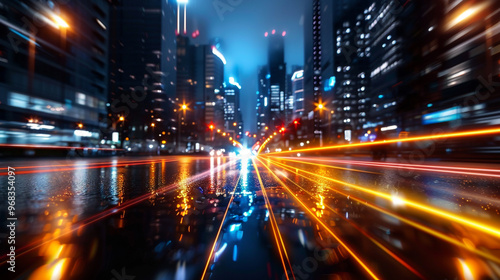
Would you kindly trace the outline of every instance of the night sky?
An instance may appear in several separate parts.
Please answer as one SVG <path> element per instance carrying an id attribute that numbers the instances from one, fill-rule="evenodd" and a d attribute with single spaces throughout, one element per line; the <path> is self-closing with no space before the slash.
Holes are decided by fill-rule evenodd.
<path id="1" fill-rule="evenodd" d="M 257 70 L 259 66 L 267 63 L 267 41 L 263 34 L 274 29 L 280 33 L 286 30 L 285 45 L 285 59 L 290 73 L 291 65 L 303 65 L 304 56 L 303 29 L 303 13 L 304 3 L 311 0 L 189 0 L 188 9 L 188 24 L 187 29 L 189 34 L 198 29 L 201 35 L 191 42 L 202 44 L 208 43 L 210 39 L 221 38 L 221 49 L 227 61 L 225 69 L 225 80 L 232 76 L 242 85 L 241 104 L 245 130 L 256 131 L 256 119 L 255 114 L 257 83 Z M 222 7 L 218 13 L 215 7 L 218 3 Z M 224 7 L 229 9 L 224 12 Z"/>

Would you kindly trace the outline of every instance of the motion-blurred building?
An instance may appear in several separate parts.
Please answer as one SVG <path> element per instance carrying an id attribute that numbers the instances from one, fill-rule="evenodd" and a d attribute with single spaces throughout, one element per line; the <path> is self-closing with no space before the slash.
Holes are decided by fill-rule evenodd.
<path id="1" fill-rule="evenodd" d="M 229 83 L 224 88 L 224 119 L 225 123 L 224 127 L 224 131 L 230 134 L 235 140 L 239 135 L 241 138 L 243 124 L 242 120 L 240 104 L 240 96 L 241 86 L 233 79 L 235 78 L 229 77 Z"/>
<path id="2" fill-rule="evenodd" d="M 173 119 L 173 107 L 169 99 L 174 97 L 176 85 L 176 71 L 175 6 L 167 1 L 143 1 L 124 0 L 114 2 L 112 9 L 112 16 L 110 54 L 110 105 L 109 112 L 113 127 L 120 135 L 119 139 L 123 146 L 139 151 L 145 151 L 158 148 L 160 144 L 164 145 L 173 141 L 173 132 L 176 127 L 176 123 Z"/>
<path id="3" fill-rule="evenodd" d="M 368 73 L 370 80 L 370 90 L 361 99 L 370 100 L 370 107 L 367 120 L 363 127 L 368 130 L 377 126 L 393 128 L 398 126 L 398 116 L 396 113 L 398 100 L 405 94 L 400 87 L 403 76 L 402 68 L 406 60 L 410 60 L 415 58 L 405 56 L 404 44 L 410 40 L 407 36 L 411 36 L 412 30 L 404 30 L 404 25 L 407 24 L 402 13 L 404 8 L 398 1 L 393 1 L 379 0 L 372 3 L 366 8 L 368 12 L 364 15 L 368 22 L 369 39 L 366 41 L 368 45 L 365 52 L 370 56 L 370 72 Z"/>
<path id="4" fill-rule="evenodd" d="M 286 114 L 285 110 L 286 104 L 286 75 L 287 67 L 284 58 L 284 39 L 286 32 L 279 33 L 275 30 L 273 30 L 269 33 L 265 33 L 268 39 L 268 59 L 269 89 L 269 105 L 270 109 L 269 124 L 266 126 L 275 128 L 283 125 L 286 120 Z"/>
<path id="5" fill-rule="evenodd" d="M 256 108 L 257 112 L 256 114 L 257 120 L 257 130 L 260 134 L 260 136 L 264 136 L 266 132 L 269 128 L 270 122 L 270 103 L 269 88 L 270 74 L 268 74 L 267 66 L 260 66 L 258 73 L 258 81 L 257 102 Z"/>
<path id="6" fill-rule="evenodd" d="M 226 62 L 225 58 L 216 46 L 207 44 L 203 45 L 193 45 L 189 43 L 189 38 L 184 36 L 177 36 L 178 45 L 177 52 L 178 59 L 177 68 L 177 87 L 176 102 L 180 104 L 186 104 L 188 108 L 183 114 L 186 118 L 181 130 L 183 145 L 200 144 L 209 144 L 215 140 L 213 130 L 221 129 L 225 126 L 224 113 L 224 66 Z"/>
<path id="7" fill-rule="evenodd" d="M 325 83 L 324 88 L 325 92 L 333 91 L 333 98 L 324 113 L 327 115 L 329 127 L 332 133 L 327 133 L 331 137 L 341 140 L 350 141 L 359 137 L 363 132 L 363 127 L 367 122 L 367 113 L 369 110 L 369 99 L 367 95 L 369 84 L 370 60 L 371 55 L 369 43 L 370 43 L 370 35 L 367 24 L 369 18 L 369 10 L 359 6 L 353 6 L 352 8 L 345 10 L 342 16 L 338 17 L 335 23 L 335 46 L 326 53 L 334 52 L 335 76 L 330 77 Z"/>
<path id="8" fill-rule="evenodd" d="M 0 3 L 0 45 L 0 143 L 20 143 L 54 144 L 72 146 L 99 146 L 102 134 L 107 128 L 106 104 L 108 91 L 108 69 L 109 5 L 107 1 L 101 0 L 85 1 L 81 0 L 69 1 L 13 1 L 7 0 Z"/>
<path id="9" fill-rule="evenodd" d="M 415 58 L 405 68 L 405 79 L 402 84 L 405 94 L 400 103 L 401 129 L 412 131 L 439 129 L 450 130 L 491 126 L 499 124 L 500 105 L 499 80 L 500 68 L 500 1 L 484 1 L 439 2 L 428 5 L 413 3 L 410 10 L 402 11 L 410 26 L 413 37 L 408 42 L 408 53 Z M 424 15 L 426 24 L 412 24 L 420 15 L 421 11 L 428 11 Z"/>

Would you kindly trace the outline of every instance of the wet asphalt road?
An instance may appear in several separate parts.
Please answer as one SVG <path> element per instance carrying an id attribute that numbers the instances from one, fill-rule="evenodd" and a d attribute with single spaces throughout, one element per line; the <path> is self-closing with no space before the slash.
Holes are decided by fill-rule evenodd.
<path id="1" fill-rule="evenodd" d="M 390 160 L 383 162 L 347 158 L 265 157 L 249 158 L 174 156 L 173 157 L 39 160 L 1 162 L 0 179 L 0 218 L 5 224 L 10 216 L 7 208 L 9 179 L 7 166 L 15 168 L 15 263 L 15 273 L 8 271 L 8 229 L 2 227 L 0 279 L 331 279 L 498 279 L 500 275 L 500 173 L 496 165 L 431 162 L 413 163 Z"/>

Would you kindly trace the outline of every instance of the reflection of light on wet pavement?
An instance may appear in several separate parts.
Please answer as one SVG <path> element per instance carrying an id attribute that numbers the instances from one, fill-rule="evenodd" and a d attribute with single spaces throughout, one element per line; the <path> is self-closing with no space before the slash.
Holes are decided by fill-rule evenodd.
<path id="1" fill-rule="evenodd" d="M 176 280 L 185 280 L 186 278 L 186 262 L 184 261 L 178 261 L 177 264 L 176 270 L 174 278 Z"/>
<path id="2" fill-rule="evenodd" d="M 464 280 L 473 280 L 475 279 L 472 271 L 470 267 L 464 260 L 460 259 L 458 259 L 458 261 L 461 267 L 462 271 L 462 275 Z"/>

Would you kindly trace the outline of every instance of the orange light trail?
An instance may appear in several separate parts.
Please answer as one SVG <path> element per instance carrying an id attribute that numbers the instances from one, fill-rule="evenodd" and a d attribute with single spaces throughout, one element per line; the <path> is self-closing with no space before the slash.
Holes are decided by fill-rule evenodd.
<path id="1" fill-rule="evenodd" d="M 445 173 L 465 175 L 473 175 L 480 176 L 493 177 L 500 178 L 500 174 L 478 173 L 481 172 L 485 172 L 500 173 L 500 170 L 494 169 L 475 168 L 446 166 L 426 165 L 405 164 L 397 163 L 380 163 L 360 161 L 340 160 L 328 160 L 308 158 L 302 158 L 304 159 L 312 161 L 328 162 L 344 164 L 348 164 L 366 166 L 387 167 L 404 169 L 411 170 L 420 170 L 425 171 Z M 313 164 L 305 161 L 292 160 L 288 157 L 272 157 L 282 159 L 286 161 L 292 161 L 309 164 Z M 333 168 L 340 168 L 336 167 L 330 166 Z M 324 164 L 319 166 L 325 166 Z M 469 172 L 474 171 L 476 172 Z"/>
<path id="2" fill-rule="evenodd" d="M 494 236 L 498 238 L 500 235 L 500 230 L 496 228 L 486 225 L 482 223 L 476 222 L 470 219 L 458 216 L 448 212 L 433 207 L 427 206 L 417 202 L 402 198 L 397 198 L 399 202 L 404 203 L 404 205 L 417 209 L 421 211 L 441 217 L 476 229 Z M 311 172 L 291 166 L 279 163 L 272 161 L 277 165 L 290 167 L 301 171 L 302 172 L 322 178 L 333 182 L 342 185 L 347 186 L 360 191 L 366 193 L 385 199 L 392 202 L 395 198 L 390 194 L 384 193 L 349 183 L 324 176 Z"/>
<path id="3" fill-rule="evenodd" d="M 288 274 L 288 270 L 286 266 L 285 262 L 283 258 L 282 251 L 283 250 L 285 256 L 290 269 L 290 273 L 291 273 L 294 280 L 295 277 L 287 252 L 276 221 L 273 210 L 266 191 L 256 164 L 252 158 L 252 162 L 254 166 L 262 192 L 266 202 L 266 207 L 268 210 L 271 222 L 273 233 L 278 249 L 285 273 L 286 279 L 290 279 Z M 279 245 L 281 241 L 281 246 Z"/>
<path id="4" fill-rule="evenodd" d="M 328 187 L 327 188 L 335 192 L 350 198 L 363 204 L 375 210 L 399 220 L 422 231 L 452 244 L 463 249 L 470 251 L 478 255 L 495 262 L 500 264 L 500 259 L 486 252 L 473 248 L 467 246 L 459 240 L 452 238 L 438 231 L 394 213 L 357 197 L 334 188 Z M 312 182 L 320 184 L 321 183 L 301 174 L 297 174 L 300 176 Z M 295 172 L 293 168 L 280 167 L 291 172 Z"/>
<path id="5" fill-rule="evenodd" d="M 280 159 L 284 159 L 282 160 L 288 161 L 305 164 L 324 167 L 335 169 L 337 169 L 351 171 L 364 173 L 368 173 L 373 174 L 380 175 L 383 173 L 367 171 L 357 169 L 347 168 L 340 167 L 336 166 L 321 164 L 313 163 L 305 161 L 295 160 L 288 158 L 284 158 L 280 157 Z"/>
<path id="6" fill-rule="evenodd" d="M 201 280 L 204 280 L 209 265 L 212 259 L 213 254 L 215 250 L 216 245 L 226 217 L 229 209 L 232 203 L 234 198 L 234 194 L 237 186 L 241 177 L 241 172 L 234 186 L 232 195 L 224 213 L 222 220 L 217 233 L 208 258 L 202 274 Z"/>
<path id="7" fill-rule="evenodd" d="M 147 193 L 127 201 L 119 205 L 106 210 L 81 221 L 76 224 L 70 229 L 56 237 L 48 240 L 38 239 L 16 250 L 16 256 L 21 256 L 50 242 L 58 239 L 93 223 L 120 212 L 127 208 L 147 200 L 153 196 L 160 194 L 169 192 L 184 184 L 191 184 L 204 178 L 210 175 L 210 170 L 208 170 L 188 178 L 180 182 L 171 184 L 167 186 L 158 189 L 153 193 Z M 7 260 L 7 254 L 3 254 L 0 258 L 0 265 L 3 265 Z M 217 169 L 221 169 L 233 163 L 232 162 L 228 162 L 215 168 Z"/>
<path id="8" fill-rule="evenodd" d="M 348 223 L 352 226 L 371 241 L 377 246 L 402 265 L 421 279 L 425 279 L 426 278 L 422 275 L 410 265 L 394 253 L 388 248 L 375 239 L 372 235 L 367 232 L 350 220 L 345 218 L 345 216 L 340 214 L 334 209 L 328 205 L 324 206 L 334 213 L 343 220 Z M 315 196 L 292 180 L 283 174 L 283 177 L 297 187 L 309 195 L 310 197 L 315 198 Z M 270 173 L 271 172 L 277 177 L 276 173 L 269 169 Z"/>
<path id="9" fill-rule="evenodd" d="M 380 141 L 367 142 L 363 143 L 345 144 L 322 147 L 311 148 L 286 151 L 268 153 L 267 155 L 276 154 L 281 154 L 298 153 L 328 150 L 334 149 L 359 147 L 386 144 L 396 143 L 401 142 L 411 142 L 427 140 L 434 140 L 446 138 L 453 138 L 484 135 L 500 133 L 500 128 L 496 128 L 494 129 L 490 129 L 470 131 L 459 132 L 453 133 L 447 133 L 434 135 L 430 135 L 397 139 L 392 139 Z"/>
<path id="10" fill-rule="evenodd" d="M 310 216 L 314 218 L 318 223 L 322 225 L 325 230 L 329 232 L 331 236 L 341 244 L 366 272 L 374 279 L 379 279 L 371 269 L 362 261 L 360 257 L 358 257 L 350 247 L 345 243 L 325 224 L 298 198 L 296 194 L 295 194 L 285 185 L 283 181 L 279 178 L 259 159 L 258 159 L 264 167 L 269 170 L 282 187 L 286 189 L 289 194 L 308 212 L 309 212 Z"/>

